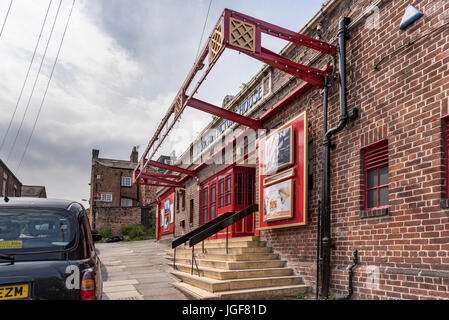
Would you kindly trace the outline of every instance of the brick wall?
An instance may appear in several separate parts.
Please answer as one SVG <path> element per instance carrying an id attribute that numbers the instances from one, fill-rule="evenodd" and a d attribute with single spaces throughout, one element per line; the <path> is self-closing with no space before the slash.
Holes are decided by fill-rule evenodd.
<path id="1" fill-rule="evenodd" d="M 22 184 L 2 161 L 0 161 L 0 196 L 16 197 L 20 197 L 21 196 L 21 192 Z M 6 184 L 6 194 L 4 195 L 2 194 L 4 179 L 3 181 L 5 173 L 7 177 Z"/>
<path id="2" fill-rule="evenodd" d="M 364 299 L 402 299 L 449 298 L 447 293 L 449 262 L 447 251 L 449 247 L 449 213 L 440 208 L 439 202 L 444 196 L 445 182 L 443 124 L 437 119 L 447 114 L 449 86 L 445 78 L 449 73 L 449 32 L 437 31 L 408 48 L 393 55 L 374 70 L 374 65 L 400 45 L 418 37 L 441 25 L 441 13 L 449 10 L 447 3 L 436 12 L 422 18 L 404 32 L 397 29 L 408 1 L 389 1 L 380 8 L 380 24 L 378 29 L 367 29 L 363 23 L 353 30 L 347 47 L 348 91 L 348 106 L 360 108 L 361 116 L 335 137 L 336 147 L 331 153 L 332 238 L 336 247 L 332 252 L 332 269 L 331 292 L 337 295 L 346 294 L 348 278 L 347 268 L 352 262 L 352 251 L 358 249 L 361 261 L 354 279 L 355 298 Z M 314 103 L 312 91 L 292 103 L 269 121 L 268 126 L 290 118 L 304 109 L 309 110 L 309 135 L 313 141 L 314 175 L 315 189 L 309 193 L 309 225 L 305 227 L 268 231 L 263 234 L 271 244 L 312 285 L 315 279 L 317 202 L 320 198 L 321 178 L 322 101 L 318 98 Z M 364 218 L 363 166 L 360 148 L 382 139 L 388 139 L 389 153 L 389 207 L 387 216 Z M 334 83 L 330 91 L 329 127 L 335 126 L 338 120 L 338 86 Z M 351 2 L 345 0 L 326 22 L 337 27 L 337 21 L 344 15 L 354 17 L 358 15 L 357 8 L 347 12 Z M 413 3 L 423 10 L 435 3 L 430 1 L 417 1 Z"/>
<path id="3" fill-rule="evenodd" d="M 120 198 L 128 198 L 133 200 L 133 206 L 137 206 L 140 205 L 140 198 L 141 194 L 139 185 L 134 184 L 130 187 L 121 187 L 121 177 L 132 177 L 132 170 L 107 167 L 100 164 L 95 164 L 93 170 L 93 177 L 94 190 L 93 199 L 96 200 L 96 205 L 103 207 L 120 207 Z M 112 202 L 107 202 L 101 201 L 101 193 L 108 193 L 112 194 Z"/>
<path id="4" fill-rule="evenodd" d="M 101 207 L 97 208 L 98 212 L 98 217 L 96 221 L 96 229 L 99 230 L 107 228 L 111 229 L 114 235 L 120 234 L 120 227 L 131 224 L 132 225 L 141 224 L 141 207 L 128 208 L 124 208 L 108 207 L 109 208 Z"/>
<path id="5" fill-rule="evenodd" d="M 440 202 L 447 203 L 445 192 L 446 183 L 444 124 L 438 118 L 449 114 L 449 33 L 448 28 L 435 29 L 449 22 L 449 2 L 422 0 L 413 3 L 426 14 L 403 32 L 399 30 L 399 24 L 409 2 L 404 0 L 384 1 L 379 6 L 379 25 L 373 28 L 363 19 L 350 29 L 350 38 L 347 45 L 348 109 L 359 108 L 360 116 L 332 139 L 336 147 L 331 150 L 331 212 L 333 249 L 331 259 L 331 295 L 347 294 L 348 268 L 352 263 L 353 250 L 358 250 L 360 259 L 354 278 L 354 299 L 448 299 L 449 271 L 449 210 L 441 208 Z M 315 285 L 318 202 L 321 198 L 323 121 L 321 90 L 310 90 L 286 106 L 264 124 L 267 129 L 276 128 L 306 109 L 309 119 L 309 136 L 312 147 L 313 189 L 308 191 L 308 225 L 299 227 L 264 231 L 260 234 L 309 284 Z M 364 174 L 361 148 L 383 139 L 388 139 L 389 157 L 389 207 L 383 215 L 367 214 L 364 210 Z M 339 20 L 346 15 L 355 21 L 372 1 L 358 1 L 342 0 L 322 21 L 322 40 L 335 43 Z M 280 71 L 273 69 L 273 91 L 277 93 L 262 107 L 268 109 L 299 85 L 299 81 Z M 285 53 L 290 59 L 319 68 L 325 65 L 327 57 L 317 57 L 314 51 L 294 46 Z M 338 124 L 339 108 L 338 82 L 333 80 L 329 92 L 328 129 Z M 187 191 L 195 201 L 195 224 L 199 219 L 199 194 L 194 180 L 190 179 L 186 184 Z M 201 181 L 219 171 L 221 166 L 211 165 L 200 171 Z M 187 212 L 180 212 L 175 219 L 188 219 Z M 316 37 L 318 32 L 314 29 L 306 34 Z M 395 53 L 396 48 L 414 42 Z M 256 182 L 256 201 L 259 196 L 259 187 Z M 185 207 L 189 208 L 189 196 Z M 262 108 L 253 117 L 262 113 Z M 373 67 L 380 61 L 378 68 Z"/>

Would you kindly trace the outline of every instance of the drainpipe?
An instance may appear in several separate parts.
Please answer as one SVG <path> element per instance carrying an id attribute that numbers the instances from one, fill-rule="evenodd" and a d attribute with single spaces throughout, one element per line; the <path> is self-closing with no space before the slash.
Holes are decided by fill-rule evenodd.
<path id="1" fill-rule="evenodd" d="M 353 253 L 353 263 L 349 269 L 348 272 L 349 273 L 348 294 L 345 296 L 337 300 L 348 300 L 352 297 L 353 293 L 353 277 L 354 273 L 353 268 L 357 265 L 359 261 L 358 256 L 358 252 L 356 249 Z"/>
<path id="2" fill-rule="evenodd" d="M 317 229 L 317 239 L 316 262 L 316 294 L 315 298 L 318 299 L 319 293 L 320 267 L 322 262 L 320 254 L 321 242 L 321 226 L 322 206 L 321 201 L 318 201 L 318 206 Z M 325 135 L 327 132 L 327 124 L 328 104 L 328 100 L 329 78 L 325 76 L 324 81 L 323 104 L 323 134 Z"/>
<path id="3" fill-rule="evenodd" d="M 335 134 L 343 130 L 347 123 L 348 119 L 346 88 L 346 53 L 347 27 L 351 20 L 347 17 L 340 20 L 338 33 L 339 53 L 339 67 L 340 89 L 340 117 L 338 125 L 325 133 L 323 141 L 323 162 L 322 197 L 322 207 L 321 244 L 322 248 L 321 253 L 321 261 L 322 265 L 321 276 L 321 297 L 327 299 L 329 292 L 330 275 L 331 235 L 331 221 L 330 210 L 331 206 L 330 173 L 330 159 L 331 137 Z"/>

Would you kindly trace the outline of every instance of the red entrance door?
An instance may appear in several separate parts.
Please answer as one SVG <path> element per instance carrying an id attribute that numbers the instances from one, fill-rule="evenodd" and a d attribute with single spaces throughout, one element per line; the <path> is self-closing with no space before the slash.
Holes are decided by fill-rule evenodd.
<path id="1" fill-rule="evenodd" d="M 201 222 L 203 224 L 226 212 L 237 212 L 254 203 L 255 199 L 255 169 L 247 167 L 231 167 L 204 182 L 201 187 Z M 252 213 L 251 215 L 237 222 L 228 228 L 229 237 L 245 236 L 254 234 L 254 217 Z M 212 238 L 222 238 L 226 237 L 226 229 L 211 237 Z"/>

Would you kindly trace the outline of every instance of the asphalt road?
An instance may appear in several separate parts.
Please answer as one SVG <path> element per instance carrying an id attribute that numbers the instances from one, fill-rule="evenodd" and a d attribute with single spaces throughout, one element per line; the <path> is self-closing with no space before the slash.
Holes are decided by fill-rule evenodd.
<path id="1" fill-rule="evenodd" d="M 97 243 L 96 248 L 99 254 L 102 264 L 103 288 L 103 300 L 186 300 L 185 296 L 171 285 L 178 280 L 168 273 L 169 270 L 168 261 L 164 258 L 170 249 L 168 245 L 156 242 L 155 240 L 147 240 L 145 241 L 106 243 Z"/>

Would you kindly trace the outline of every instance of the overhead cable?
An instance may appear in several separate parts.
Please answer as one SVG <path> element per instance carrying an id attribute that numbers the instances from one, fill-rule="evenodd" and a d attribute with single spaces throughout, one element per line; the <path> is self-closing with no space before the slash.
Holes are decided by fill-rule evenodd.
<path id="1" fill-rule="evenodd" d="M 43 22 L 35 48 L 28 69 L 17 101 L 15 107 L 14 111 L 12 115 L 6 132 L 2 140 L 2 142 L 0 146 L 0 152 L 1 152 L 9 132 L 20 102 L 28 77 L 33 63 L 42 34 L 48 15 L 52 2 L 52 0 L 50 0 L 49 3 L 45 17 Z"/>
<path id="2" fill-rule="evenodd" d="M 207 12 L 205 21 L 204 23 L 202 32 L 200 40 L 197 51 L 195 59 L 195 61 L 197 60 L 200 49 L 204 34 L 206 26 L 208 19 L 211 6 L 212 2 L 212 0 L 210 0 L 209 5 Z"/>
<path id="3" fill-rule="evenodd" d="M 0 31 L 0 38 L 2 34 L 7 20 L 8 18 L 9 13 L 13 2 L 13 0 L 11 0 L 6 14 L 4 21 L 2 25 L 2 27 Z"/>
<path id="4" fill-rule="evenodd" d="M 17 173 L 20 169 L 25 156 L 36 127 L 42 108 L 44 104 L 45 100 L 49 87 L 60 53 L 66 34 L 75 3 L 75 0 L 73 0 L 72 6 L 69 14 L 63 34 L 61 40 L 55 60 L 52 69 L 42 100 L 31 132 L 29 137 L 28 138 L 24 151 L 21 157 L 17 171 Z"/>
<path id="5" fill-rule="evenodd" d="M 25 110 L 22 117 L 20 125 L 18 129 L 9 153 L 7 159 L 8 162 L 10 158 L 15 147 L 17 140 L 21 130 L 32 99 L 41 71 L 47 52 L 53 33 L 56 22 L 59 15 L 60 10 L 62 2 L 62 0 L 60 0 L 60 1 L 53 23 L 51 29 L 42 58 L 40 63 L 39 68 L 34 81 L 31 93 L 30 94 Z"/>

